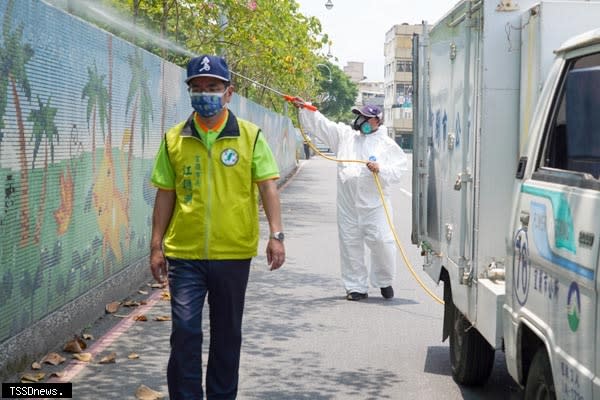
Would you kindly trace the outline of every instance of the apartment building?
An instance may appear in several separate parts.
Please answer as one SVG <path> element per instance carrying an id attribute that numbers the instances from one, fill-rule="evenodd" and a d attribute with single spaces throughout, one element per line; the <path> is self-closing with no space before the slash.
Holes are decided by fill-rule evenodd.
<path id="1" fill-rule="evenodd" d="M 384 83 L 380 81 L 368 81 L 366 76 L 364 74 L 364 62 L 349 61 L 345 67 L 342 69 L 352 82 L 356 83 L 358 87 L 358 94 L 354 104 L 357 106 L 361 106 L 365 104 L 374 104 L 383 107 L 384 103 Z"/>
<path id="2" fill-rule="evenodd" d="M 357 84 L 367 78 L 364 74 L 364 63 L 355 61 L 349 61 L 343 68 L 344 73 L 348 76 L 351 81 Z"/>
<path id="3" fill-rule="evenodd" d="M 384 73 L 384 123 L 389 130 L 389 134 L 403 149 L 408 150 L 412 149 L 413 141 L 412 98 L 413 91 L 412 82 L 413 77 L 412 70 L 412 38 L 414 33 L 421 33 L 422 25 L 410 25 L 405 23 L 400 25 L 395 25 L 386 33 L 384 49 L 385 68 Z"/>

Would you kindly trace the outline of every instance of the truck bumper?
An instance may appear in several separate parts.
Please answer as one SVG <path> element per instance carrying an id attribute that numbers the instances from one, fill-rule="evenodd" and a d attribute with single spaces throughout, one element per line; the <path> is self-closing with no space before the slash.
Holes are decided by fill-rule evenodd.
<path id="1" fill-rule="evenodd" d="M 476 328 L 489 343 L 496 349 L 502 349 L 502 344 L 503 333 L 502 324 L 502 309 L 505 297 L 505 285 L 504 281 L 492 281 L 488 279 L 479 279 L 477 282 L 478 288 L 477 311 L 477 319 Z"/>

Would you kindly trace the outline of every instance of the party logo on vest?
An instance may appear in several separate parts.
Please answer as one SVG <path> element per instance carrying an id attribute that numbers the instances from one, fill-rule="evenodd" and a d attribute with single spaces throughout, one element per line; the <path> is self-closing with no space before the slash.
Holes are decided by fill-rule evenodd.
<path id="1" fill-rule="evenodd" d="M 221 162 L 226 166 L 232 166 L 236 164 L 238 162 L 239 156 L 237 152 L 233 149 L 229 148 L 222 151 L 221 156 Z"/>

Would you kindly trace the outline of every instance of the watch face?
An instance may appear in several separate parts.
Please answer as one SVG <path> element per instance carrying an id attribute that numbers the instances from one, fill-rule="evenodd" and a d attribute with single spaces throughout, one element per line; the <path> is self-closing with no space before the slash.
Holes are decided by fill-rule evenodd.
<path id="1" fill-rule="evenodd" d="M 276 232 L 272 234 L 272 236 L 273 238 L 279 240 L 279 241 L 283 241 L 284 239 L 284 233 L 282 232 Z"/>

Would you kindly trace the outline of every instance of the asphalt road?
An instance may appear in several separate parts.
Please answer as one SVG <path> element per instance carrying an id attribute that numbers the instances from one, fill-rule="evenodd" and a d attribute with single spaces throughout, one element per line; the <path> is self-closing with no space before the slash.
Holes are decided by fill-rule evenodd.
<path id="1" fill-rule="evenodd" d="M 395 285 L 396 298 L 389 300 L 382 299 L 377 288 L 371 288 L 367 301 L 347 302 L 339 275 L 339 262 L 335 208 L 335 163 L 315 157 L 302 163 L 299 171 L 284 187 L 281 193 L 286 239 L 287 262 L 280 271 L 268 272 L 264 252 L 266 242 L 261 240 L 258 257 L 254 258 L 247 292 L 238 400 L 334 399 L 357 400 L 374 399 L 521 399 L 522 392 L 507 373 L 502 353 L 498 352 L 491 380 L 481 388 L 462 388 L 452 381 L 447 342 L 441 343 L 443 308 L 426 294 L 411 277 L 400 257 Z M 170 323 L 153 321 L 155 317 L 169 314 L 169 302 L 160 299 L 160 290 L 155 289 L 146 300 L 148 304 L 139 309 L 132 309 L 130 315 L 144 313 L 148 318 L 148 322 L 133 322 L 131 318 L 120 318 L 108 315 L 86 330 L 96 335 L 90 346 L 95 359 L 89 363 L 74 362 L 55 368 L 62 369 L 73 383 L 73 399 L 133 399 L 137 388 L 142 384 L 166 394 L 166 365 L 168 360 Z M 419 250 L 410 243 L 411 203 L 410 173 L 395 190 L 393 202 L 396 228 L 407 255 L 424 282 L 441 298 L 443 292 L 421 270 Z M 116 363 L 99 364 L 98 359 L 111 352 L 117 353 Z M 264 218 L 261 223 L 262 238 L 268 237 Z M 208 342 L 208 320 L 205 320 L 205 347 Z M 140 355 L 139 359 L 126 358 L 132 351 Z M 134 293 L 130 298 L 139 299 L 141 295 Z M 131 311 L 122 309 L 120 314 Z"/>

